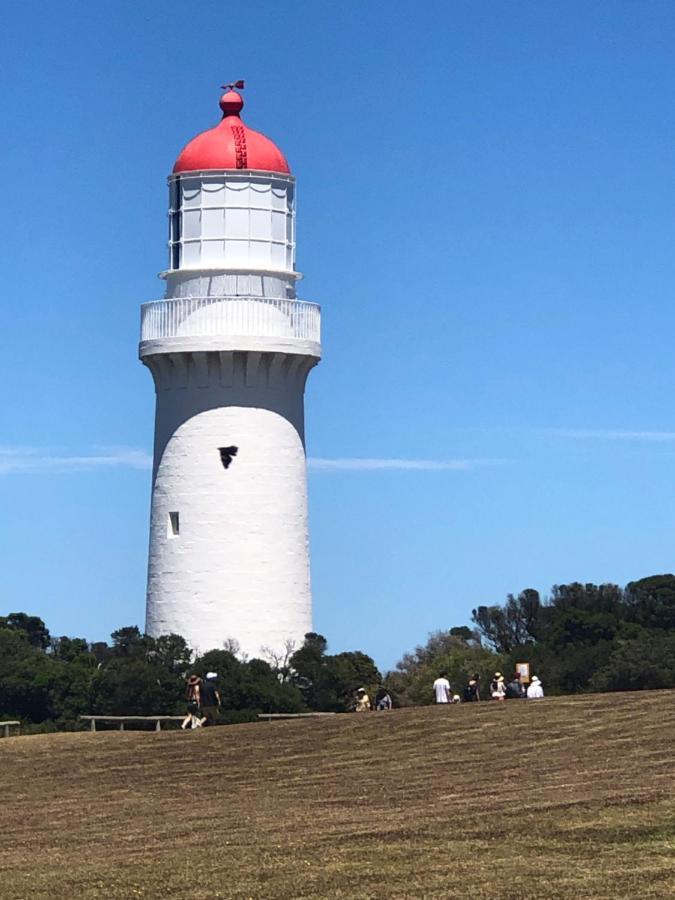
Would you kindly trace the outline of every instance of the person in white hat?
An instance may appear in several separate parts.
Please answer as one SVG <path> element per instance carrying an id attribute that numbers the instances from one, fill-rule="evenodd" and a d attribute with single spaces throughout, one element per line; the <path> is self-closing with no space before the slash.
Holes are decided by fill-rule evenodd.
<path id="1" fill-rule="evenodd" d="M 492 700 L 504 701 L 506 696 L 506 685 L 504 677 L 500 672 L 495 672 L 490 688 Z"/>
<path id="2" fill-rule="evenodd" d="M 201 686 L 200 692 L 201 720 L 202 725 L 215 725 L 218 721 L 221 699 L 216 685 L 217 673 L 213 672 L 208 672 Z"/>
<path id="3" fill-rule="evenodd" d="M 544 691 L 540 680 L 537 675 L 533 675 L 531 682 L 527 689 L 527 699 L 544 699 Z"/>
<path id="4" fill-rule="evenodd" d="M 370 699 L 364 687 L 358 689 L 354 708 L 356 712 L 361 712 L 370 711 Z"/>

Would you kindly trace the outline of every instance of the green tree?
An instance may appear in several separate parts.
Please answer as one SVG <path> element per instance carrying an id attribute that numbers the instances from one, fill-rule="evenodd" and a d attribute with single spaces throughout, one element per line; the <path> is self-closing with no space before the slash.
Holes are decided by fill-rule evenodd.
<path id="1" fill-rule="evenodd" d="M 141 633 L 137 626 L 126 626 L 115 631 L 111 634 L 113 655 L 117 657 L 130 657 L 134 656 L 140 658 L 145 656 L 152 639 Z"/>
<path id="2" fill-rule="evenodd" d="M 266 661 L 255 659 L 245 662 L 240 660 L 229 650 L 214 650 L 206 653 L 196 660 L 192 670 L 204 677 L 208 671 L 217 672 L 217 685 L 221 697 L 222 711 L 281 712 L 300 712 L 304 707 L 301 693 L 294 685 L 283 681 Z"/>
<path id="3" fill-rule="evenodd" d="M 23 634 L 30 645 L 43 650 L 49 646 L 50 638 L 49 632 L 43 620 L 36 616 L 30 616 L 22 612 L 12 613 L 5 617 L 0 617 L 0 628 L 6 628 Z"/>
<path id="4" fill-rule="evenodd" d="M 180 678 L 166 671 L 163 667 L 139 657 L 115 657 L 98 671 L 93 686 L 93 704 L 95 713 L 105 715 L 134 715 L 177 714 L 183 711 L 181 700 L 183 692 L 183 683 Z"/>
<path id="5" fill-rule="evenodd" d="M 675 633 L 662 630 L 654 630 L 632 640 L 618 642 L 613 646 L 608 659 L 602 667 L 598 667 L 589 679 L 589 688 L 594 691 L 626 691 L 669 688 L 675 687 Z"/>
<path id="6" fill-rule="evenodd" d="M 91 654 L 96 662 L 96 674 L 92 686 L 92 700 L 96 713 L 114 715 L 180 714 L 185 709 L 185 675 L 189 667 L 191 653 L 184 639 L 177 635 L 166 635 L 155 638 L 142 634 L 136 626 L 128 626 L 111 633 L 112 647 L 100 644 L 92 645 Z"/>
<path id="7" fill-rule="evenodd" d="M 0 628 L 0 714 L 5 717 L 17 718 L 31 722 L 40 722 L 53 717 L 54 713 L 50 699 L 50 690 L 55 672 L 55 663 L 40 647 L 30 641 L 27 633 L 22 629 L 11 626 Z"/>
<path id="8" fill-rule="evenodd" d="M 505 606 L 480 606 L 472 611 L 472 619 L 481 638 L 497 653 L 509 653 L 513 648 L 532 643 L 536 640 L 537 627 L 541 616 L 542 606 L 539 593 L 533 589 L 526 589 L 517 595 L 509 594 Z"/>
<path id="9" fill-rule="evenodd" d="M 183 637 L 176 634 L 167 634 L 148 641 L 147 650 L 147 657 L 156 662 L 170 673 L 184 678 L 190 668 L 193 654 L 186 641 Z"/>
<path id="10" fill-rule="evenodd" d="M 625 590 L 625 601 L 629 620 L 649 629 L 675 629 L 675 576 L 670 574 L 652 576 L 629 583 Z"/>
<path id="11" fill-rule="evenodd" d="M 295 673 L 295 683 L 301 689 L 307 706 L 312 710 L 343 712 L 352 708 L 356 690 L 362 686 L 371 692 L 382 679 L 371 657 L 359 651 L 342 653 L 332 656 L 327 654 L 327 642 L 324 636 L 314 633 L 308 633 L 301 648 L 292 655 L 290 662 L 291 667 Z"/>
<path id="12" fill-rule="evenodd" d="M 503 667 L 504 657 L 476 641 L 453 633 L 456 629 L 433 632 L 424 646 L 417 646 L 413 652 L 405 654 L 396 666 L 396 671 L 386 674 L 386 684 L 393 692 L 400 705 L 427 705 L 434 702 L 433 683 L 442 671 L 447 673 L 453 691 L 461 695 L 464 687 L 472 676 L 477 675 L 483 691 L 483 696 L 487 696 L 488 685 L 495 670 Z"/>
<path id="13" fill-rule="evenodd" d="M 97 674 L 97 661 L 85 639 L 63 636 L 51 639 L 48 653 L 52 661 L 49 690 L 50 716 L 59 727 L 72 727 L 77 724 L 78 715 L 90 713 L 93 707 L 93 687 Z"/>

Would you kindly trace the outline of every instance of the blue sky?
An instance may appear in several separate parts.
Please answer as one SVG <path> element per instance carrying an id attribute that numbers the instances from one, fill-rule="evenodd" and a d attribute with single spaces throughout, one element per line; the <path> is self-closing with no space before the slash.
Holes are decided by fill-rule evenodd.
<path id="1" fill-rule="evenodd" d="M 675 553 L 674 244 L 675 8 L 671 2 L 428 2 L 417 8 L 402 2 L 195 4 L 164 2 L 30 2 L 5 6 L 0 44 L 2 64 L 3 276 L 0 431 L 0 613 L 19 609 L 44 616 L 52 631 L 103 640 L 115 626 L 143 622 L 154 396 L 150 376 L 136 359 L 140 303 L 163 294 L 155 274 L 165 266 L 166 176 L 185 141 L 217 121 L 220 83 L 247 79 L 245 120 L 281 145 L 299 182 L 298 267 L 305 275 L 300 296 L 323 305 L 324 361 L 310 376 L 307 400 L 308 450 L 312 463 L 309 482 L 315 624 L 334 649 L 363 649 L 386 669 L 431 630 L 469 622 L 472 606 L 503 601 L 507 592 L 574 580 L 619 582 L 673 569 Z"/>

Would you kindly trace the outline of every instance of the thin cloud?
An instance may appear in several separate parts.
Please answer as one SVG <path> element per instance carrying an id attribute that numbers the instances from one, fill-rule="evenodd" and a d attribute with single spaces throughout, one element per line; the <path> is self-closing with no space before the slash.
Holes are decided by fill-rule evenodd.
<path id="1" fill-rule="evenodd" d="M 442 460 L 390 458 L 321 458 L 311 457 L 307 460 L 310 471 L 361 471 L 394 470 L 441 471 L 447 470 L 456 471 L 466 471 L 482 465 L 499 464 L 503 460 L 479 459 L 464 459 Z"/>
<path id="2" fill-rule="evenodd" d="M 56 473 L 83 472 L 107 468 L 128 468 L 143 470 L 152 469 L 152 456 L 144 450 L 135 448 L 97 448 L 95 453 L 74 455 L 59 453 L 41 448 L 17 447 L 0 447 L 0 475 L 27 473 L 52 472 Z M 502 464 L 506 460 L 496 459 L 449 459 L 444 460 L 399 458 L 324 458 L 310 457 L 307 461 L 309 470 L 318 472 L 359 471 L 467 471 L 481 466 Z"/>
<path id="3" fill-rule="evenodd" d="M 0 447 L 0 475 L 40 472 L 58 472 L 65 473 L 117 467 L 145 470 L 152 467 L 152 457 L 143 450 L 132 448 L 101 448 L 90 455 L 69 455 L 38 448 Z"/>
<path id="4" fill-rule="evenodd" d="M 675 442 L 675 432 L 667 431 L 646 431 L 612 430 L 572 429 L 557 429 L 545 429 L 544 433 L 555 436 L 582 439 L 592 439 L 624 441 Z"/>

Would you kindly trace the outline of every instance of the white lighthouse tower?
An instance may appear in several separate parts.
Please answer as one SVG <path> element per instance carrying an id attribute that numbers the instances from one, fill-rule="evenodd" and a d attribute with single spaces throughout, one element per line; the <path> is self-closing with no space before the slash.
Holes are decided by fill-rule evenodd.
<path id="1" fill-rule="evenodd" d="M 320 358 L 320 307 L 296 299 L 295 242 L 295 182 L 285 158 L 272 141 L 241 122 L 242 97 L 230 86 L 219 102 L 224 116 L 217 126 L 196 136 L 181 152 L 169 178 L 170 212 L 169 260 L 165 299 L 143 304 L 139 356 L 152 373 L 156 391 L 156 407 L 148 577 L 146 631 L 151 635 L 178 633 L 200 652 L 219 647 L 228 639 L 236 639 L 244 652 L 255 657 L 265 647 L 279 651 L 289 639 L 299 643 L 312 626 L 308 544 L 303 395 L 307 374 Z"/>

